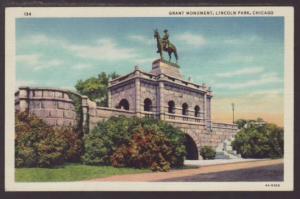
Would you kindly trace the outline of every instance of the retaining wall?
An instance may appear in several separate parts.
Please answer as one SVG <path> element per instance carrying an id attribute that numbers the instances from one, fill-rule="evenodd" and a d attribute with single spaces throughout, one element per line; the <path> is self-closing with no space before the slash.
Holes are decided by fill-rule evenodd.
<path id="1" fill-rule="evenodd" d="M 47 124 L 54 126 L 73 126 L 77 125 L 77 117 L 75 109 L 75 105 L 73 101 L 70 97 L 70 92 L 65 90 L 49 88 L 38 88 L 20 87 L 18 91 L 15 94 L 15 106 L 17 111 L 27 111 L 32 114 L 34 114 L 39 117 L 43 119 Z M 77 93 L 72 93 L 74 94 L 81 98 Z"/>

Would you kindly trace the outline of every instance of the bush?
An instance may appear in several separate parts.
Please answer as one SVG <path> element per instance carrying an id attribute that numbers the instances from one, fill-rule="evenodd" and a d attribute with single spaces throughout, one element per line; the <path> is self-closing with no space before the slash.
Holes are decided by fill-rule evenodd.
<path id="1" fill-rule="evenodd" d="M 233 149 L 240 153 L 243 158 L 279 158 L 283 156 L 283 129 L 273 124 L 266 123 L 260 120 L 258 121 L 247 121 L 243 128 L 236 134 L 235 139 L 232 143 Z"/>
<path id="2" fill-rule="evenodd" d="M 70 128 L 55 129 L 48 125 L 43 121 L 34 115 L 27 114 L 26 112 L 16 113 L 16 122 L 15 145 L 15 161 L 16 167 L 52 167 L 63 164 L 66 161 L 74 161 L 79 159 L 80 153 L 82 149 L 82 145 L 78 135 Z"/>
<path id="3" fill-rule="evenodd" d="M 184 134 L 179 130 L 161 121 L 148 118 L 128 118 L 120 116 L 121 117 L 113 117 L 104 122 L 98 124 L 96 128 L 91 131 L 84 139 L 85 153 L 82 158 L 82 160 L 85 164 L 96 165 L 112 165 L 118 167 L 130 167 L 143 168 L 150 167 L 154 170 L 162 170 L 166 171 L 173 167 L 178 167 L 183 166 L 185 152 L 184 141 Z"/>
<path id="4" fill-rule="evenodd" d="M 68 127 L 65 127 L 61 128 L 55 128 L 55 131 L 58 137 L 58 139 L 61 139 L 64 143 L 64 151 L 63 156 L 64 154 L 64 160 L 68 162 L 80 162 L 80 158 L 83 153 L 83 143 L 81 134 L 78 132 L 73 128 Z"/>
<path id="5" fill-rule="evenodd" d="M 164 134 L 156 133 L 157 132 L 150 130 L 141 128 L 134 133 L 132 137 L 128 144 L 122 145 L 116 149 L 112 156 L 112 166 L 119 167 L 123 167 L 125 166 L 137 168 L 143 168 L 150 167 L 154 171 L 168 171 L 171 166 L 170 154 L 172 153 L 171 149 L 171 145 L 169 141 Z"/>
<path id="6" fill-rule="evenodd" d="M 210 146 L 205 146 L 201 148 L 200 153 L 200 154 L 203 158 L 203 159 L 207 160 L 205 159 L 214 159 L 216 155 L 216 153 L 215 149 L 214 149 Z"/>

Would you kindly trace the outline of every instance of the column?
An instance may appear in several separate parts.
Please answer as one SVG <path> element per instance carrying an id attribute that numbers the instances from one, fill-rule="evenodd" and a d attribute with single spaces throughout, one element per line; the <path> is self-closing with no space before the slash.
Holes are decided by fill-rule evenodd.
<path id="1" fill-rule="evenodd" d="M 29 107 L 29 88 L 27 87 L 20 87 L 19 90 L 19 110 L 20 112 L 27 111 L 28 111 Z"/>
<path id="2" fill-rule="evenodd" d="M 203 116 L 205 127 L 206 129 L 207 123 L 207 116 L 206 118 L 207 114 L 206 116 L 207 108 L 207 94 L 205 91 L 204 96 L 204 103 Z"/>
<path id="3" fill-rule="evenodd" d="M 137 70 L 135 72 L 136 77 L 137 76 L 135 80 L 135 106 L 136 116 L 139 117 L 141 116 L 141 102 L 140 97 L 141 99 L 140 86 L 140 77 L 139 79 L 140 72 L 141 71 Z"/>
<path id="4" fill-rule="evenodd" d="M 111 91 L 111 87 L 110 89 L 111 84 L 109 81 L 108 85 L 109 89 L 108 87 L 108 107 L 111 108 L 112 108 L 112 104 Z"/>
<path id="5" fill-rule="evenodd" d="M 88 108 L 88 97 L 86 96 L 82 96 L 82 123 L 83 131 L 84 133 L 88 133 L 89 132 L 89 128 L 88 113 L 89 115 Z"/>
<path id="6" fill-rule="evenodd" d="M 161 81 L 159 83 L 159 111 L 160 119 L 163 120 L 165 119 L 164 110 L 164 104 L 165 106 L 164 101 L 164 83 Z M 160 76 L 160 79 L 162 79 L 164 76 L 162 73 Z"/>
<path id="7" fill-rule="evenodd" d="M 207 101 L 207 110 L 208 108 L 207 113 L 207 124 L 210 129 L 211 129 L 212 125 L 211 116 L 211 98 L 212 97 L 208 96 Z"/>

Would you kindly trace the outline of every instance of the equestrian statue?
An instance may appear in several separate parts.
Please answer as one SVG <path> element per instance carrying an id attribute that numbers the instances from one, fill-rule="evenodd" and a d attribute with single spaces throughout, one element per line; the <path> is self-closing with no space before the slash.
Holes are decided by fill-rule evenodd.
<path id="1" fill-rule="evenodd" d="M 164 34 L 162 38 L 160 38 L 160 35 L 157 29 L 155 30 L 154 31 L 154 38 L 156 39 L 157 43 L 157 53 L 161 54 L 160 55 L 160 59 L 163 60 L 163 51 L 168 52 L 169 58 L 169 63 L 171 60 L 171 56 L 173 52 L 174 55 L 176 60 L 176 64 L 177 64 L 178 58 L 177 51 L 175 45 L 173 44 L 169 41 L 169 37 L 168 30 L 164 30 Z"/>

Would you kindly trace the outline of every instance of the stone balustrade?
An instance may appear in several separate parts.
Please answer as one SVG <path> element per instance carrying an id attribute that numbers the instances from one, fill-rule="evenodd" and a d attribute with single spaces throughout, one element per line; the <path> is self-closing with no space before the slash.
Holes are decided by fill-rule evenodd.
<path id="1" fill-rule="evenodd" d="M 238 128 L 236 124 L 232 124 L 222 123 L 212 123 L 212 128 L 219 129 L 232 129 L 237 130 Z"/>

